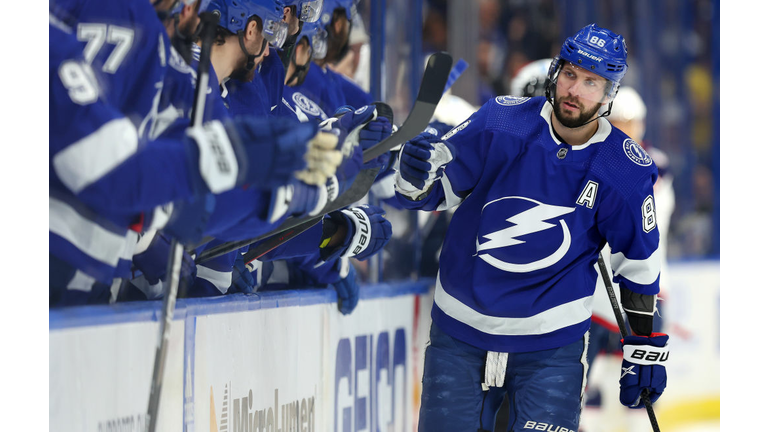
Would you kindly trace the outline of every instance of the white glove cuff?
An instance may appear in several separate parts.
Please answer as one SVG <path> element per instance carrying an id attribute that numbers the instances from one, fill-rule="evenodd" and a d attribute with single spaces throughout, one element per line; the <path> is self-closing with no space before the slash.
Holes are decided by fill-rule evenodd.
<path id="1" fill-rule="evenodd" d="M 432 144 L 433 148 L 430 152 L 430 157 L 429 161 L 432 166 L 432 170 L 429 172 L 435 172 L 441 167 L 443 167 L 453 160 L 454 156 L 444 142 L 440 141 Z"/>
<path id="2" fill-rule="evenodd" d="M 320 214 L 325 206 L 330 201 L 329 196 L 329 191 L 328 187 L 322 187 L 318 186 L 318 199 L 316 205 L 309 213 L 310 216 L 316 216 Z M 338 185 L 335 189 L 338 190 Z M 335 177 L 332 178 L 335 180 Z"/>
<path id="3" fill-rule="evenodd" d="M 432 185 L 433 181 L 427 180 L 423 189 L 419 189 L 417 188 L 406 180 L 402 178 L 399 171 L 396 171 L 395 176 L 395 191 L 413 200 L 418 200 Z"/>
<path id="4" fill-rule="evenodd" d="M 364 251 L 370 243 L 371 223 L 365 211 L 358 208 L 351 208 L 340 211 L 351 220 L 354 226 L 355 232 L 347 249 L 340 257 L 353 257 Z"/>
<path id="5" fill-rule="evenodd" d="M 220 120 L 215 120 L 200 126 L 191 127 L 186 130 L 186 134 L 196 142 L 199 150 L 199 173 L 212 193 L 219 193 L 235 188 L 238 175 L 238 165 L 236 155 L 226 131 Z"/>
<path id="6" fill-rule="evenodd" d="M 647 345 L 623 345 L 623 359 L 631 363 L 641 365 L 665 365 L 669 355 L 668 344 L 663 347 L 658 347 Z"/>

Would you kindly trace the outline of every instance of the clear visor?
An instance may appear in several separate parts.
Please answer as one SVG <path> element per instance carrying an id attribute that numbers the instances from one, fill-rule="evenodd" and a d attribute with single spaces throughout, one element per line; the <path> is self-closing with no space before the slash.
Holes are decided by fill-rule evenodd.
<path id="1" fill-rule="evenodd" d="M 579 100 L 592 103 L 606 103 L 611 101 L 615 95 L 617 84 L 587 70 L 579 67 L 570 63 L 564 63 L 555 74 L 553 78 L 556 84 L 556 99 L 567 98 L 575 102 Z"/>
<path id="2" fill-rule="evenodd" d="M 265 21 L 264 28 L 262 32 L 263 37 L 272 45 L 277 48 L 281 48 L 286 40 L 288 29 L 287 23 L 279 20 L 272 20 L 270 19 Z"/>
<path id="3" fill-rule="evenodd" d="M 311 45 L 312 49 L 312 58 L 317 59 L 325 59 L 327 52 L 327 46 L 328 36 L 327 32 L 323 29 L 318 29 L 312 37 Z"/>
<path id="4" fill-rule="evenodd" d="M 297 11 L 298 19 L 304 22 L 316 22 L 319 18 L 321 14 L 323 5 L 323 0 L 309 0 L 298 3 L 300 10 Z"/>

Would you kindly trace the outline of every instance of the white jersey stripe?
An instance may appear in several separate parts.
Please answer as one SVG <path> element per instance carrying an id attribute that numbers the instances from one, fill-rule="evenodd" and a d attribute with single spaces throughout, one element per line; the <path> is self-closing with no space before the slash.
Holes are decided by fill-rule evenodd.
<path id="1" fill-rule="evenodd" d="M 111 121 L 101 126 L 98 130 L 74 143 L 54 156 L 53 164 L 59 178 L 70 190 L 76 194 L 99 179 L 131 156 L 136 153 L 138 146 L 138 139 L 136 130 L 132 123 L 126 118 L 119 118 Z"/>
<path id="2" fill-rule="evenodd" d="M 649 285 L 654 283 L 659 276 L 661 263 L 660 256 L 660 252 L 657 248 L 646 260 L 634 260 L 626 258 L 623 253 L 619 252 L 611 254 L 610 259 L 611 266 L 614 270 L 614 274 L 621 275 L 628 280 L 639 285 Z"/>
<path id="3" fill-rule="evenodd" d="M 476 311 L 449 294 L 444 290 L 440 281 L 440 277 L 438 273 L 434 302 L 444 313 L 453 318 L 482 332 L 493 335 L 519 336 L 526 335 L 539 335 L 549 333 L 565 327 L 580 323 L 590 318 L 592 306 L 592 295 L 559 305 L 529 317 L 516 318 L 489 316 Z"/>
<path id="4" fill-rule="evenodd" d="M 232 271 L 223 272 L 211 269 L 202 265 L 197 265 L 197 277 L 208 281 L 216 287 L 223 294 L 225 294 L 232 283 Z"/>
<path id="5" fill-rule="evenodd" d="M 49 196 L 49 231 L 58 235 L 92 258 L 113 267 L 117 265 L 119 259 L 126 249 L 126 235 L 121 235 L 110 231 L 100 226 L 96 223 L 82 216 L 73 208 L 66 203 Z"/>
<path id="6" fill-rule="evenodd" d="M 440 180 L 442 185 L 445 196 L 444 202 L 438 206 L 437 211 L 442 211 L 447 210 L 453 208 L 465 200 L 464 199 L 455 194 L 453 190 L 449 179 L 444 173 Z"/>

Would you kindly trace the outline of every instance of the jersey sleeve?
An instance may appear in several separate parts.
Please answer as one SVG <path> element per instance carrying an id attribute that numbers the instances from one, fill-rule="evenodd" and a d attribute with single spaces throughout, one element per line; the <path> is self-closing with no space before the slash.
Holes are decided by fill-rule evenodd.
<path id="1" fill-rule="evenodd" d="M 442 136 L 441 140 L 452 144 L 455 149 L 454 159 L 446 166 L 442 178 L 436 181 L 426 197 L 419 201 L 413 201 L 397 192 L 396 196 L 398 200 L 405 208 L 427 210 L 446 210 L 454 207 L 460 203 L 470 194 L 477 184 L 483 171 L 483 167 L 490 143 L 491 133 L 485 130 L 485 126 L 488 110 L 494 108 L 487 103 L 465 121 Z"/>
<path id="2" fill-rule="evenodd" d="M 657 225 L 655 203 L 653 192 L 654 175 L 649 175 L 640 180 L 633 190 L 627 193 L 621 193 L 617 191 L 609 191 L 604 205 L 598 212 L 598 228 L 607 241 L 611 251 L 610 260 L 614 282 L 625 288 L 637 293 L 647 295 L 658 294 L 661 262 L 659 248 L 659 231 Z"/>
<path id="3" fill-rule="evenodd" d="M 185 147 L 194 144 L 186 142 L 186 138 L 145 143 L 140 140 L 135 125 L 103 95 L 96 73 L 91 66 L 80 57 L 79 46 L 72 35 L 50 27 L 49 146 L 50 177 L 53 185 L 63 187 L 94 210 L 112 214 L 117 212 L 124 214 L 150 210 L 165 203 L 192 196 L 194 188 L 188 180 L 195 175 L 187 162 Z"/>

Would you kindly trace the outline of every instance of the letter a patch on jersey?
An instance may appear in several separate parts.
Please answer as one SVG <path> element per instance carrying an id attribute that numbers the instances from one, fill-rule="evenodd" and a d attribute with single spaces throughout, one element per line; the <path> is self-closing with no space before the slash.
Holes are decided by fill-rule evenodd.
<path id="1" fill-rule="evenodd" d="M 598 185 L 596 182 L 590 180 L 586 185 L 578 198 L 576 203 L 579 205 L 585 206 L 590 209 L 593 208 L 596 200 Z"/>

